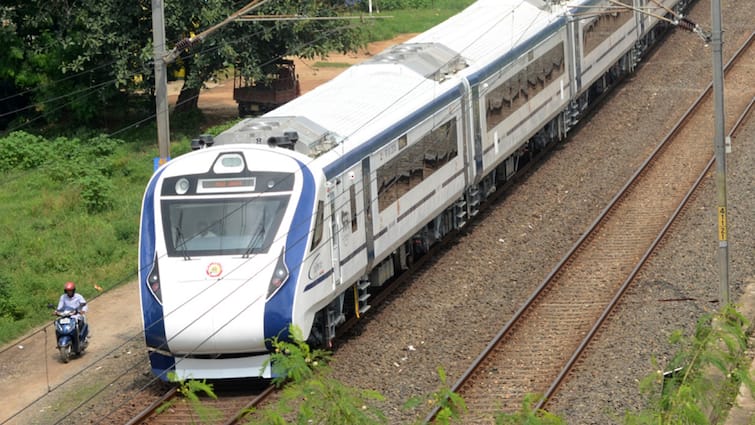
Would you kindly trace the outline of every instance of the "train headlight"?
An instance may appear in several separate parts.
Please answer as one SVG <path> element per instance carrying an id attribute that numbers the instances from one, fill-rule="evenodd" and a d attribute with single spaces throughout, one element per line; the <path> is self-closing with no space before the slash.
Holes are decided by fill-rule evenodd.
<path id="1" fill-rule="evenodd" d="M 159 271 L 158 266 L 157 255 L 156 255 L 151 269 L 147 277 L 147 283 L 150 290 L 157 300 L 162 304 L 161 288 L 160 283 Z"/>
<path id="2" fill-rule="evenodd" d="M 175 187 L 175 191 L 178 195 L 182 195 L 186 193 L 190 187 L 190 184 L 187 178 L 180 178 L 176 183 Z"/>
<path id="3" fill-rule="evenodd" d="M 270 299 L 283 285 L 289 277 L 289 272 L 287 267 L 285 263 L 285 249 L 282 249 L 277 261 L 275 268 L 268 287 L 267 295 L 267 299 Z"/>

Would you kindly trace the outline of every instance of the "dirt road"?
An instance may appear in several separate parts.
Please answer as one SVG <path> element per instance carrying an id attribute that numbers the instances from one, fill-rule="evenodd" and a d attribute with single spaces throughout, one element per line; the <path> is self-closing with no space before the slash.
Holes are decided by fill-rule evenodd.
<path id="1" fill-rule="evenodd" d="M 55 332 L 50 315 L 50 324 L 5 348 L 0 354 L 0 387 L 6 389 L 0 416 L 0 423 L 4 423 L 12 417 L 74 377 L 78 373 L 99 367 L 100 362 L 114 359 L 120 363 L 124 361 L 124 356 L 143 357 L 143 353 L 126 348 L 136 342 L 144 343 L 141 335 L 142 321 L 139 308 L 138 289 L 135 281 L 114 289 L 90 301 L 88 318 L 92 331 L 92 336 L 89 347 L 82 357 L 73 357 L 68 364 L 61 363 L 56 347 Z M 49 408 L 43 403 L 33 407 L 37 412 Z M 21 418 L 15 418 L 8 423 L 26 423 Z"/>

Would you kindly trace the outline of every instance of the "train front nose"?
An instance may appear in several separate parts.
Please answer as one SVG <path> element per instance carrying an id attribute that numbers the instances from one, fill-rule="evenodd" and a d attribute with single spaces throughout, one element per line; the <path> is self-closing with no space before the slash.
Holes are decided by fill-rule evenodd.
<path id="1" fill-rule="evenodd" d="M 252 277 L 245 279 L 237 279 L 229 277 L 211 279 L 193 280 L 187 279 L 169 289 L 171 293 L 164 294 L 165 327 L 170 351 L 186 356 L 210 356 L 218 354 L 257 353 L 265 351 L 264 320 L 266 283 Z"/>

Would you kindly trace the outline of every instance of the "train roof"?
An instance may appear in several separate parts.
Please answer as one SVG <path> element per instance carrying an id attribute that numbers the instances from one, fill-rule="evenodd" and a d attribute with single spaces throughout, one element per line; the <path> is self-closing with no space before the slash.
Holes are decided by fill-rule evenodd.
<path id="1" fill-rule="evenodd" d="M 565 8 L 577 4 L 594 3 L 594 0 L 573 0 L 561 5 L 552 4 L 539 0 L 479 0 L 455 16 L 404 43 L 389 48 L 369 60 L 351 67 L 330 81 L 274 110 L 260 117 L 246 119 L 217 137 L 217 143 L 257 143 L 268 140 L 270 136 L 286 133 L 295 136 L 295 150 L 317 159 L 329 178 L 343 171 L 369 152 L 380 148 L 374 143 L 385 144 L 406 132 L 411 124 L 430 116 L 462 90 L 458 76 L 462 76 L 472 82 L 478 81 L 535 46 L 563 25 Z"/>

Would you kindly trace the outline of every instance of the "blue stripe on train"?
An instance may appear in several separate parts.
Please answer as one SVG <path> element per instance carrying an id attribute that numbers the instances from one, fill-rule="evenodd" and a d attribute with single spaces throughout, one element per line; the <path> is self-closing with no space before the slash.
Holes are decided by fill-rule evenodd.
<path id="1" fill-rule="evenodd" d="M 291 226 L 288 232 L 286 240 L 285 257 L 286 264 L 289 269 L 289 275 L 288 279 L 278 292 L 266 303 L 264 317 L 264 333 L 267 348 L 272 349 L 269 339 L 276 337 L 287 340 L 288 334 L 288 326 L 292 321 L 292 311 L 303 260 L 306 252 L 311 221 L 316 208 L 315 197 L 316 188 L 314 178 L 310 170 L 302 162 L 298 161 L 303 181 L 301 195 L 298 201 Z"/>
<path id="2" fill-rule="evenodd" d="M 163 317 L 163 307 L 155 298 L 151 291 L 147 280 L 155 259 L 156 242 L 154 208 L 154 197 L 156 186 L 163 169 L 158 171 L 153 177 L 146 189 L 142 208 L 141 227 L 139 246 L 139 280 L 145 339 L 148 347 L 167 349 L 167 342 Z"/>

